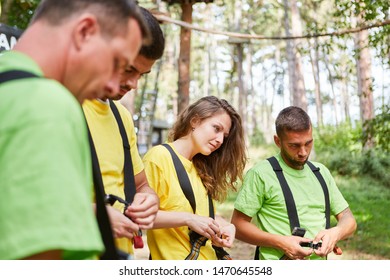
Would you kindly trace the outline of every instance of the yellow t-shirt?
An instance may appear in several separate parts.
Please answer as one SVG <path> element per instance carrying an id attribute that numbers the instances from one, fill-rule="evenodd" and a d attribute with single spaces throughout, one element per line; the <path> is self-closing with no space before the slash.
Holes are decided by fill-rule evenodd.
<path id="1" fill-rule="evenodd" d="M 118 125 L 108 103 L 100 100 L 86 100 L 83 104 L 83 108 L 96 150 L 102 175 L 105 191 L 108 194 L 113 194 L 125 199 L 124 190 L 124 180 L 123 169 L 124 165 L 123 144 Z M 115 102 L 123 122 L 128 138 L 131 149 L 131 154 L 134 172 L 135 176 L 143 170 L 143 164 L 138 152 L 136 136 L 134 128 L 134 124 L 130 113 L 119 102 Z M 133 253 L 132 240 L 125 238 L 117 238 L 115 241 L 118 248 L 131 254 Z M 115 203 L 113 206 L 123 212 L 123 204 Z"/>
<path id="2" fill-rule="evenodd" d="M 166 211 L 185 212 L 193 212 L 190 204 L 183 192 L 179 183 L 171 156 L 168 150 L 164 147 L 160 145 L 154 147 L 147 152 L 143 159 L 144 160 L 145 170 L 149 184 L 155 191 L 160 199 L 160 210 Z M 148 244 L 151 254 L 153 260 L 184 260 L 190 252 L 189 229 L 185 226 L 182 227 L 148 230 L 147 235 Z M 194 193 L 196 204 L 196 214 L 203 216 L 209 216 L 209 206 L 207 193 L 201 180 L 192 162 L 178 154 L 172 145 L 171 146 L 178 156 L 187 172 Z M 201 248 L 198 260 L 216 260 L 217 258 L 209 240 L 206 245 Z"/>

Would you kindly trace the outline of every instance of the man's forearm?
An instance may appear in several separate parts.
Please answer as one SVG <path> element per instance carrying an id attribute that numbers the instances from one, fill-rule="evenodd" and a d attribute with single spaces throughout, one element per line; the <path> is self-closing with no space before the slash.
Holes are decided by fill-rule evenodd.
<path id="1" fill-rule="evenodd" d="M 341 240 L 345 239 L 353 235 L 357 227 L 356 221 L 350 209 L 349 210 L 349 207 L 336 216 L 338 222 L 336 226 L 339 230 L 339 238 L 337 239 Z"/>

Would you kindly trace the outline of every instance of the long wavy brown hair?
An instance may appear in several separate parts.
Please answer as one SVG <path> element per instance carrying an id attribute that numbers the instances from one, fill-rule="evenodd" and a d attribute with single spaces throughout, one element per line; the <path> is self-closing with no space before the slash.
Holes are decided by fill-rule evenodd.
<path id="1" fill-rule="evenodd" d="M 172 142 L 191 133 L 192 129 L 191 123 L 195 121 L 202 121 L 220 113 L 225 112 L 230 116 L 232 125 L 229 133 L 219 148 L 207 156 L 200 154 L 195 155 L 192 160 L 195 167 L 207 191 L 213 199 L 222 202 L 226 197 L 229 190 L 237 191 L 236 184 L 242 179 L 244 170 L 247 160 L 245 141 L 241 118 L 234 108 L 225 99 L 220 99 L 214 96 L 207 96 L 200 99 L 186 108 L 179 116 L 169 133 L 168 140 Z"/>

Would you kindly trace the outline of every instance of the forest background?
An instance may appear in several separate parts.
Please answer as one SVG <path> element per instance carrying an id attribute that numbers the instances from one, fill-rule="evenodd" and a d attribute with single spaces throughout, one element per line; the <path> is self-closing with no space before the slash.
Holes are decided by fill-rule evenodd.
<path id="1" fill-rule="evenodd" d="M 249 161 L 248 168 L 254 163 L 275 153 L 277 148 L 272 144 L 275 116 L 284 106 L 295 105 L 304 108 L 312 118 L 315 129 L 315 146 L 311 159 L 322 162 L 332 171 L 358 222 L 358 229 L 353 237 L 339 244 L 344 251 L 343 259 L 390 259 L 390 157 L 390 2 L 386 0 L 197 0 L 190 1 L 170 0 L 139 0 L 140 5 L 151 10 L 161 22 L 166 39 L 166 49 L 163 57 L 140 82 L 138 90 L 127 96 L 129 110 L 133 112 L 135 122 L 138 126 L 139 139 L 147 150 L 153 143 L 153 125 L 164 123 L 160 128 L 169 128 L 180 111 L 188 104 L 204 95 L 215 95 L 228 100 L 241 114 L 245 127 L 248 146 Z M 24 30 L 40 0 L 1 0 L 1 11 L 0 22 Z M 239 259 L 253 258 L 253 249 L 242 250 L 243 243 L 237 242 L 231 253 Z M 219 206 L 221 214 L 229 219 L 236 193 L 232 193 L 226 202 Z M 165 141 L 165 132 L 160 140 Z"/>

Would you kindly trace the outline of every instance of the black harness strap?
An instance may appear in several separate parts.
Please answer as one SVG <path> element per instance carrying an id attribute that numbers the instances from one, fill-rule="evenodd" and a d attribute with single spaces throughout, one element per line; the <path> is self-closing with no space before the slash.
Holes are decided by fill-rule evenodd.
<path id="1" fill-rule="evenodd" d="M 105 260 L 115 260 L 119 259 L 118 254 L 116 250 L 113 236 L 110 222 L 105 204 L 105 193 L 100 168 L 96 151 L 91 134 L 88 127 L 88 135 L 90 146 L 91 155 L 92 161 L 92 167 L 94 187 L 95 192 L 96 208 L 96 214 L 99 228 L 103 242 L 105 246 L 105 251 L 100 257 L 100 259 Z"/>
<path id="2" fill-rule="evenodd" d="M 118 110 L 114 102 L 110 100 L 110 107 L 114 115 L 118 125 L 122 140 L 123 144 L 124 152 L 124 185 L 125 199 L 128 203 L 132 204 L 135 194 L 136 194 L 135 179 L 134 173 L 131 156 L 130 146 L 125 128 L 124 127 L 123 122 L 121 118 Z"/>
<path id="3" fill-rule="evenodd" d="M 196 203 L 194 193 L 186 171 L 185 170 L 183 165 L 178 157 L 171 147 L 171 146 L 165 143 L 166 144 L 162 144 L 170 153 L 173 161 L 178 178 L 181 187 L 183 192 L 190 204 L 194 214 L 196 211 Z M 207 241 L 207 238 L 191 230 L 189 234 L 190 238 L 190 242 L 192 246 L 191 251 L 185 260 L 196 260 L 199 254 L 201 246 L 205 245 Z M 232 259 L 228 253 L 221 247 L 213 246 L 212 246 L 219 260 L 230 260 Z M 209 217 L 214 218 L 214 208 L 212 200 L 210 195 L 208 195 L 209 209 Z"/>
<path id="4" fill-rule="evenodd" d="M 108 248 L 116 254 L 114 258 L 111 251 L 110 256 L 106 257 L 104 254 L 100 259 L 127 259 L 127 253 L 121 251 L 116 249 L 113 239 L 112 232 L 105 206 L 105 203 L 110 203 L 112 206 L 117 200 L 120 202 L 125 204 L 125 209 L 133 200 L 136 192 L 135 187 L 134 173 L 132 163 L 128 138 L 121 117 L 115 104 L 110 100 L 110 107 L 117 122 L 123 143 L 124 153 L 124 186 L 125 200 L 113 195 L 107 195 L 105 192 L 100 168 L 96 151 L 90 131 L 89 130 L 89 135 L 93 165 L 94 184 L 99 186 L 98 190 L 104 199 L 103 201 L 104 209 L 107 215 L 107 221 L 102 221 L 102 226 L 99 221 L 99 227 L 102 233 L 109 230 L 111 236 L 110 240 L 112 240 L 112 244 L 111 246 L 111 241 L 105 241 L 109 247 L 106 246 L 106 252 Z M 142 231 L 140 229 L 137 236 L 142 237 Z M 98 206 L 98 196 L 98 194 L 96 200 Z M 111 249 L 112 245 L 113 249 Z"/>
<path id="5" fill-rule="evenodd" d="M 118 125 L 122 140 L 123 145 L 124 157 L 124 166 L 123 170 L 124 176 L 124 183 L 125 203 L 126 207 L 125 208 L 125 212 L 128 205 L 130 205 L 133 201 L 136 193 L 136 189 L 135 178 L 132 161 L 131 154 L 131 149 L 125 128 L 123 122 L 116 105 L 112 100 L 109 100 L 110 106 Z M 139 248 L 143 248 L 144 246 L 142 238 L 142 231 L 140 228 L 135 236 L 134 234 L 133 242 L 134 248 L 138 249 Z"/>
<path id="6" fill-rule="evenodd" d="M 9 71 L 8 71 L 0 73 L 0 84 L 6 82 L 19 79 L 30 78 L 39 77 L 39 76 L 30 72 L 19 70 L 11 70 Z"/>
<path id="7" fill-rule="evenodd" d="M 315 175 L 320 183 L 324 193 L 325 201 L 325 209 L 326 225 L 326 229 L 330 228 L 330 203 L 329 192 L 325 181 L 323 177 L 320 172 L 320 168 L 313 165 L 311 162 L 307 161 L 308 166 L 310 167 L 312 171 Z"/>
<path id="8" fill-rule="evenodd" d="M 166 148 L 167 148 L 171 155 L 175 168 L 178 178 L 180 185 L 185 196 L 189 202 L 192 208 L 194 214 L 195 212 L 196 214 L 196 206 L 195 197 L 193 192 L 192 187 L 186 172 L 180 160 L 176 154 L 171 147 L 167 144 L 161 144 Z"/>
<path id="9" fill-rule="evenodd" d="M 283 171 L 279 163 L 275 157 L 271 157 L 267 159 L 270 163 L 273 168 L 273 169 L 276 174 L 282 189 L 285 200 L 287 210 L 289 219 L 290 227 L 291 231 L 292 231 L 294 227 L 300 227 L 300 224 L 298 216 L 294 199 L 292 193 L 284 176 Z"/>
<path id="10" fill-rule="evenodd" d="M 292 193 L 284 176 L 283 171 L 279 163 L 275 157 L 271 157 L 267 159 L 270 163 L 274 171 L 277 176 L 279 182 L 282 189 L 285 200 L 289 221 L 291 232 L 294 227 L 300 227 L 300 224 L 295 203 Z M 326 229 L 330 228 L 330 202 L 328 189 L 324 179 L 319 170 L 319 168 L 314 166 L 311 162 L 307 161 L 308 165 L 319 181 L 324 193 L 325 201 L 325 211 L 326 225 Z M 259 259 L 260 247 L 257 245 L 254 259 L 257 260 Z"/>

